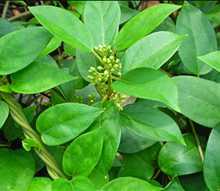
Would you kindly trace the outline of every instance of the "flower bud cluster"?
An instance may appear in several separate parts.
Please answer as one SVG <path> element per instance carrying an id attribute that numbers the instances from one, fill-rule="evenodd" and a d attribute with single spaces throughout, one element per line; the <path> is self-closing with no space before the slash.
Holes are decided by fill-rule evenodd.
<path id="1" fill-rule="evenodd" d="M 110 99 L 116 103 L 119 103 L 119 94 L 116 93 L 111 90 L 110 90 L 112 81 L 113 79 L 122 77 L 121 76 L 121 65 L 120 61 L 117 57 L 115 52 L 110 46 L 102 45 L 98 45 L 100 46 L 94 48 L 94 51 L 97 56 L 98 57 L 100 62 L 98 66 L 94 67 L 95 66 L 90 67 L 88 72 L 89 72 L 88 78 L 92 84 L 93 83 L 99 90 L 99 94 L 100 92 L 101 96 L 106 97 L 106 95 L 108 95 Z M 110 91 L 110 95 L 109 94 Z"/>
<path id="2" fill-rule="evenodd" d="M 110 46 L 103 45 L 99 45 L 99 46 L 94 48 L 94 50 L 100 58 L 100 65 L 99 65 L 96 67 L 90 67 L 88 77 L 90 81 L 94 84 L 106 83 L 111 76 L 121 77 L 121 65 L 120 61 L 116 56 L 114 52 L 111 48 Z"/>

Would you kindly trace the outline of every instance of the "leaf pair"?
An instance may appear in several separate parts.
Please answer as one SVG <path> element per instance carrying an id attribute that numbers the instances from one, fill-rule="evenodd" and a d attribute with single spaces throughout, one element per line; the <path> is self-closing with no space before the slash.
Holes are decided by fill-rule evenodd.
<path id="1" fill-rule="evenodd" d="M 29 94 L 38 93 L 49 89 L 59 85 L 66 82 L 73 80 L 74 78 L 67 73 L 61 70 L 57 67 L 56 62 L 51 58 L 47 57 L 43 57 L 39 54 L 45 55 L 44 51 L 48 52 L 50 48 L 49 46 L 47 51 L 45 48 L 52 36 L 41 27 L 29 27 L 31 28 L 22 29 L 8 34 L 4 36 L 0 39 L 0 47 L 2 46 L 0 53 L 0 75 L 4 75 L 11 74 L 12 84 L 8 87 L 13 91 L 19 93 L 24 93 Z M 24 49 L 24 42 L 28 42 Z M 55 74 L 56 78 L 53 78 Z"/>

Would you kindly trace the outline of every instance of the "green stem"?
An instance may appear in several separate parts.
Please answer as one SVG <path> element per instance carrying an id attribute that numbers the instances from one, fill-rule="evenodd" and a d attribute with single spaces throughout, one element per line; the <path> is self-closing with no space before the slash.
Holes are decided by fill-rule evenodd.
<path id="1" fill-rule="evenodd" d="M 40 144 L 40 148 L 34 148 L 34 149 L 37 154 L 42 160 L 46 165 L 48 173 L 51 177 L 51 178 L 56 179 L 62 177 L 66 178 L 65 177 L 65 176 L 61 170 L 59 169 L 58 165 L 53 157 L 47 150 L 43 144 L 39 136 L 32 128 L 26 118 L 19 103 L 10 95 L 5 93 L 0 93 L 0 95 L 2 98 L 8 105 L 10 109 L 10 113 L 15 122 L 21 126 L 23 130 L 24 134 L 26 138 L 33 139 L 39 146 Z"/>
<path id="2" fill-rule="evenodd" d="M 103 66 L 104 65 L 103 61 L 99 55 L 92 49 L 92 52 L 100 62 Z"/>
<path id="3" fill-rule="evenodd" d="M 192 121 L 190 119 L 189 121 L 190 125 L 192 130 L 192 132 L 195 138 L 196 143 L 198 148 L 199 153 L 202 161 L 204 161 L 204 156 L 202 148 L 200 142 L 199 138 L 196 132 L 195 127 Z"/>

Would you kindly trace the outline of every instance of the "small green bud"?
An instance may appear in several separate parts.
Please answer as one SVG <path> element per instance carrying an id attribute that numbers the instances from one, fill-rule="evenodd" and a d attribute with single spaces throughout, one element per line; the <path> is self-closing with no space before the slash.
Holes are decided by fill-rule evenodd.
<path id="1" fill-rule="evenodd" d="M 97 68 L 100 72 L 101 71 L 104 69 L 102 66 L 98 66 Z"/>
<path id="2" fill-rule="evenodd" d="M 111 55 L 109 58 L 110 60 L 114 60 L 114 56 Z"/>

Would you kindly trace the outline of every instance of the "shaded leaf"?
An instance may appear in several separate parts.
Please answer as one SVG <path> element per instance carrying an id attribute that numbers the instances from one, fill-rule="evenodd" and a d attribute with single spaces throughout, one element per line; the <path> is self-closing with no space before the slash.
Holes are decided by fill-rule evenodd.
<path id="1" fill-rule="evenodd" d="M 215 191 L 220 190 L 220 163 L 219 165 L 220 157 L 219 153 L 220 151 L 220 138 L 219 140 L 220 134 L 220 129 L 218 125 L 217 127 L 213 129 L 209 137 L 209 138 L 206 149 L 204 164 L 204 177 L 206 184 L 208 187 L 210 191 Z"/>
<path id="2" fill-rule="evenodd" d="M 199 172 L 202 170 L 202 164 L 198 149 L 195 142 L 190 134 L 184 135 L 186 146 L 174 143 L 166 143 L 162 148 L 159 154 L 158 163 L 161 170 L 165 173 L 169 175 L 174 176 L 185 175 L 194 173 Z"/>
<path id="3" fill-rule="evenodd" d="M 140 102 L 141 103 L 137 103 L 130 105 L 127 106 L 122 113 L 122 114 L 124 118 L 123 124 L 127 124 L 125 126 L 133 131 L 140 136 L 145 137 L 152 140 L 159 141 L 168 141 L 175 142 L 180 144 L 184 144 L 184 140 L 182 136 L 178 126 L 174 120 L 164 113 L 157 109 L 151 108 L 145 106 Z"/>
<path id="4" fill-rule="evenodd" d="M 217 83 L 212 81 L 206 80 L 199 78 L 187 76 L 179 76 L 174 78 L 173 79 L 176 84 L 177 84 L 178 90 L 178 103 L 180 110 L 180 112 L 189 118 L 200 124 L 201 124 L 207 127 L 215 127 L 220 121 L 220 101 L 219 103 L 220 95 L 220 85 Z"/>
<path id="5" fill-rule="evenodd" d="M 182 61 L 186 68 L 194 74 L 198 75 L 207 73 L 212 69 L 206 65 L 202 62 L 197 59 L 197 57 L 216 50 L 217 48 L 217 43 L 216 39 L 215 32 L 208 19 L 200 10 L 195 7 L 191 5 L 184 5 L 177 19 L 177 23 L 176 27 L 177 29 L 177 33 L 182 34 L 187 34 L 188 36 L 184 42 L 181 45 L 179 49 L 179 54 Z"/>
<path id="6" fill-rule="evenodd" d="M 1 101 L 0 102 L 0 129 L 4 124 L 5 122 L 8 117 L 9 113 L 9 108 L 7 104 L 5 102 Z"/>

